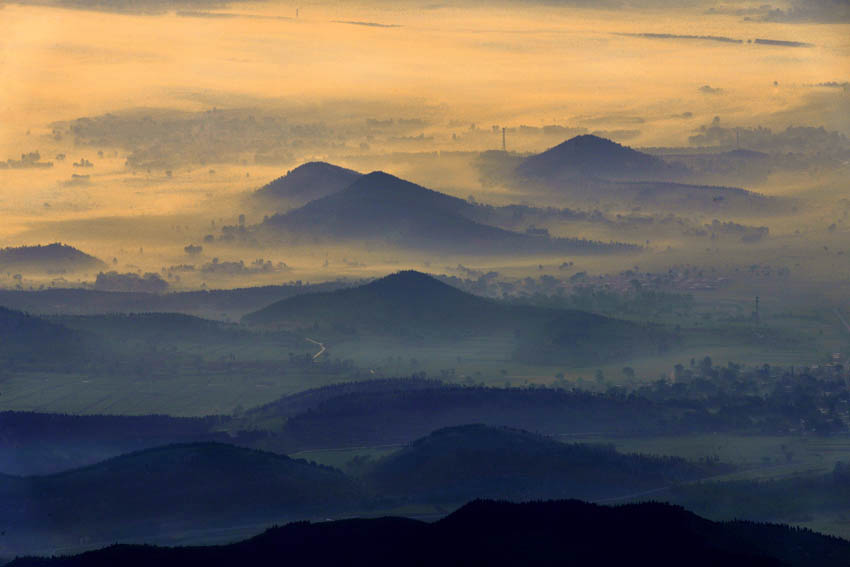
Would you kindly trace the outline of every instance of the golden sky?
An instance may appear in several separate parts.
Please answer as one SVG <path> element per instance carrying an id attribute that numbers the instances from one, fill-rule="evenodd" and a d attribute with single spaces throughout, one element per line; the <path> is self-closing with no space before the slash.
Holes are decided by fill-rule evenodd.
<path id="1" fill-rule="evenodd" d="M 567 123 L 617 114 L 638 115 L 658 122 L 654 128 L 644 128 L 640 144 L 681 143 L 683 126 L 663 120 L 672 113 L 691 112 L 701 118 L 718 114 L 752 122 L 769 120 L 772 113 L 804 106 L 821 93 L 812 84 L 850 80 L 850 24 L 745 22 L 739 15 L 705 15 L 702 7 L 684 11 L 623 9 L 606 11 L 524 3 L 493 6 L 401 8 L 335 3 L 301 6 L 295 20 L 295 5 L 277 3 L 232 5 L 214 12 L 247 15 L 240 17 L 199 17 L 198 13 L 143 15 L 10 4 L 0 10 L 0 145 L 8 154 L 19 146 L 21 132 L 46 127 L 47 122 L 139 106 L 204 107 L 193 94 L 204 93 L 212 100 L 242 104 L 249 100 L 279 99 L 304 102 L 338 98 L 424 102 L 445 107 L 450 115 L 503 124 Z M 621 35 L 646 33 L 726 37 L 744 40 L 744 44 L 692 39 L 663 39 Z M 745 43 L 755 37 L 807 43 L 808 48 Z M 353 25 L 340 21 L 372 22 L 399 27 Z M 711 93 L 698 90 L 705 85 L 721 90 Z"/>

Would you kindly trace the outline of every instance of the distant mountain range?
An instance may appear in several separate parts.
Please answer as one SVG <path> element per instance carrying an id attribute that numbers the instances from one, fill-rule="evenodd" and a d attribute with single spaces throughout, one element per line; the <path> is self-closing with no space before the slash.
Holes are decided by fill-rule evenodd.
<path id="1" fill-rule="evenodd" d="M 59 313 L 66 315 L 81 315 L 131 313 L 184 313 L 219 319 L 224 314 L 236 318 L 281 299 L 310 292 L 334 290 L 355 285 L 352 281 L 335 280 L 327 282 L 312 284 L 293 283 L 280 285 L 220 290 L 207 290 L 175 292 L 161 294 L 146 292 L 118 292 L 84 289 L 59 288 L 31 291 L 17 290 L 0 290 L 0 305 L 13 309 L 41 315 L 52 315 Z"/>
<path id="2" fill-rule="evenodd" d="M 57 274 L 61 273 L 88 270 L 97 270 L 105 268 L 106 264 L 102 261 L 73 247 L 59 243 L 45 245 L 11 247 L 0 249 L 0 271 L 34 271 Z"/>
<path id="3" fill-rule="evenodd" d="M 288 241 L 305 244 L 320 242 L 348 242 L 355 241 L 427 251 L 460 254 L 521 254 L 547 252 L 593 253 L 638 251 L 639 246 L 616 243 L 601 243 L 582 239 L 550 238 L 546 236 L 532 236 L 502 229 L 473 220 L 477 212 L 476 206 L 464 200 L 431 190 L 382 172 L 373 172 L 359 178 L 345 189 L 313 201 L 300 208 L 268 218 L 259 227 L 260 231 L 271 237 L 285 237 Z"/>
<path id="4" fill-rule="evenodd" d="M 349 519 L 317 523 L 302 522 L 274 528 L 248 540 L 223 546 L 168 548 L 132 545 L 120 545 L 69 557 L 15 559 L 9 567 L 137 567 L 155 565 L 162 567 L 201 565 L 208 567 L 269 566 L 283 562 L 324 566 L 346 565 L 353 566 L 456 566 L 485 565 L 489 566 L 614 565 L 692 566 L 705 567 L 718 565 L 760 567 L 784 565 L 834 567 L 850 562 L 850 542 L 787 526 L 741 522 L 711 522 L 673 505 L 650 503 L 606 507 L 573 500 L 520 503 L 474 501 L 435 523 L 430 523 L 404 518 Z"/>
<path id="5" fill-rule="evenodd" d="M 263 202 L 270 204 L 282 205 L 286 208 L 301 206 L 311 201 L 322 198 L 345 189 L 363 175 L 358 172 L 324 162 L 309 162 L 299 166 L 264 186 L 255 192 L 253 196 Z"/>

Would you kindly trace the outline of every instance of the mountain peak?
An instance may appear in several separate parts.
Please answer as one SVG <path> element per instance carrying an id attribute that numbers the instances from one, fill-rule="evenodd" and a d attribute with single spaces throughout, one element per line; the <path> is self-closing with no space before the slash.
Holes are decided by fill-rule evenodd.
<path id="1" fill-rule="evenodd" d="M 260 197 L 271 198 L 282 198 L 295 202 L 292 204 L 302 204 L 341 191 L 353 183 L 362 175 L 358 172 L 325 162 L 315 161 L 305 163 L 299 166 L 257 190 L 256 195 Z"/>
<path id="2" fill-rule="evenodd" d="M 446 197 L 450 199 L 455 198 L 444 195 L 411 182 L 380 170 L 376 170 L 364 175 L 355 181 L 351 186 L 351 191 L 358 191 L 374 193 L 389 192 L 396 195 L 403 194 L 411 194 L 431 195 L 434 197 Z"/>
<path id="3" fill-rule="evenodd" d="M 428 274 L 414 270 L 401 270 L 378 279 L 374 283 L 381 282 L 386 285 L 437 285 L 450 287 Z"/>
<path id="4" fill-rule="evenodd" d="M 555 179 L 565 177 L 624 178 L 635 180 L 641 179 L 662 178 L 671 175 L 671 167 L 661 159 L 620 144 L 608 139 L 590 134 L 577 136 L 539 154 L 529 157 L 518 166 L 517 171 L 521 176 L 529 178 Z"/>
<path id="5" fill-rule="evenodd" d="M 399 296 L 413 298 L 422 298 L 426 297 L 444 301 L 450 298 L 462 298 L 476 300 L 477 298 L 439 280 L 431 275 L 413 270 L 404 270 L 383 277 L 372 282 L 364 287 L 385 297 L 395 297 Z"/>
<path id="6" fill-rule="evenodd" d="M 605 148 L 603 147 L 615 148 L 613 147 L 623 148 L 624 146 L 612 140 L 592 134 L 582 134 L 569 139 L 556 146 L 556 148 L 565 146 L 584 147 L 588 148 L 592 147 Z"/>

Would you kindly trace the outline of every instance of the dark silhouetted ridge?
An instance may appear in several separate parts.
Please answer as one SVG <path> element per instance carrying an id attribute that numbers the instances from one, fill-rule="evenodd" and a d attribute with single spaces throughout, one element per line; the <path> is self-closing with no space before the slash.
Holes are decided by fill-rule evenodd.
<path id="1" fill-rule="evenodd" d="M 774 525 L 708 521 L 677 507 L 653 502 L 611 508 L 574 500 L 521 503 L 474 501 L 441 520 L 431 524 L 404 518 L 353 519 L 318 523 L 297 523 L 271 529 L 249 540 L 224 546 L 168 548 L 148 546 L 118 545 L 72 557 L 45 559 L 23 558 L 13 561 L 12 567 L 95 567 L 121 565 L 125 567 L 203 565 L 207 567 L 261 567 L 284 564 L 371 566 L 450 566 L 635 565 L 708 567 L 720 565 L 757 567 L 785 565 L 830 567 L 847 564 L 850 559 L 850 543 L 804 530 Z"/>

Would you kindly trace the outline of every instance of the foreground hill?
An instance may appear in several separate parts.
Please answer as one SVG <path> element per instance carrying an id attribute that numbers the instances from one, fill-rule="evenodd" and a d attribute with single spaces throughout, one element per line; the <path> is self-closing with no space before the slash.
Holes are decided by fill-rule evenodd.
<path id="1" fill-rule="evenodd" d="M 195 565 L 260 567 L 301 562 L 312 565 L 459 565 L 604 565 L 705 566 L 726 565 L 771 566 L 846 565 L 850 557 L 850 542 L 780 525 L 708 521 L 678 507 L 649 503 L 610 508 L 572 500 L 516 504 L 477 500 L 433 524 L 402 518 L 355 519 L 317 523 L 298 523 L 271 529 L 247 541 L 223 546 L 172 548 L 120 545 L 75 556 L 50 559 L 20 558 L 10 564 L 15 567 L 94 567 L 120 565 L 128 567 L 155 565 L 163 567 Z"/>
<path id="2" fill-rule="evenodd" d="M 88 270 L 97 270 L 105 268 L 106 264 L 102 261 L 73 247 L 59 243 L 45 245 L 11 247 L 0 249 L 0 271 L 33 271 L 60 274 L 61 273 Z"/>
<path id="3" fill-rule="evenodd" d="M 315 201 L 287 213 L 274 215 L 260 225 L 261 232 L 297 243 L 358 241 L 435 252 L 491 254 L 514 254 L 552 252 L 590 253 L 595 252 L 630 252 L 638 250 L 638 246 L 615 243 L 607 244 L 579 239 L 555 239 L 543 236 L 530 236 L 479 223 L 471 218 L 476 213 L 475 206 L 463 200 L 425 188 L 379 171 L 362 176 L 346 189 Z"/>
<path id="4" fill-rule="evenodd" d="M 322 198 L 345 189 L 362 175 L 358 172 L 324 162 L 307 162 L 290 171 L 286 175 L 276 179 L 256 191 L 253 196 L 261 201 L 289 207 L 300 206 L 313 200 Z"/>
<path id="5" fill-rule="evenodd" d="M 726 471 L 729 467 L 691 464 L 681 459 L 628 455 L 616 452 L 612 446 L 561 443 L 551 438 L 521 430 L 481 425 L 466 425 L 438 430 L 379 461 L 366 476 L 366 480 L 379 494 L 416 501 L 451 503 L 462 502 L 477 498 L 519 499 L 524 500 L 543 498 L 574 498 L 593 499 L 621 497 L 629 494 L 667 487 L 672 483 L 696 479 Z"/>
<path id="6" fill-rule="evenodd" d="M 360 499 L 355 483 L 336 470 L 274 454 L 217 443 L 202 443 L 164 446 L 121 456 L 88 467 L 46 476 L 0 478 L 0 499 L 7 539 L 23 547 L 30 540 L 55 543 L 77 541 L 81 538 L 110 539 L 156 534 L 166 524 L 171 531 L 189 527 L 216 526 L 224 527 L 249 522 L 302 518 L 348 508 Z"/>

